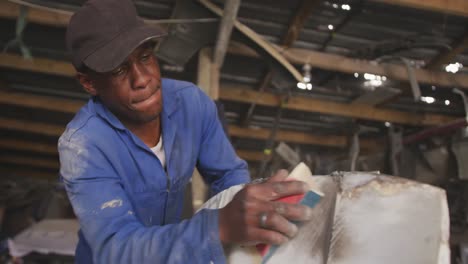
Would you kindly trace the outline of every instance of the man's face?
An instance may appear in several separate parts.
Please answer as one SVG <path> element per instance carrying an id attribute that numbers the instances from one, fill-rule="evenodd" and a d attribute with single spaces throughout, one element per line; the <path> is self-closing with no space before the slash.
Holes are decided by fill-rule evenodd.
<path id="1" fill-rule="evenodd" d="M 153 45 L 150 43 L 144 43 L 134 50 L 121 65 L 109 73 L 99 74 L 90 73 L 90 78 L 96 91 L 96 94 L 110 110 L 115 115 L 126 125 L 140 125 L 154 120 L 159 117 L 162 110 L 162 99 L 160 70 L 157 60 L 153 54 Z"/>

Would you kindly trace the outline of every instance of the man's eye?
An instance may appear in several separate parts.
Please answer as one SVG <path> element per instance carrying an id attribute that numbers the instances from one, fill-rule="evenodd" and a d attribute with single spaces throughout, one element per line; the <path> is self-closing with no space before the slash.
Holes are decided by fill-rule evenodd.
<path id="1" fill-rule="evenodd" d="M 143 54 L 141 57 L 141 61 L 148 61 L 150 59 L 151 55 L 149 54 Z"/>
<path id="2" fill-rule="evenodd" d="M 119 67 L 113 71 L 112 70 L 112 75 L 117 76 L 121 75 L 125 72 L 125 68 L 122 66 Z"/>

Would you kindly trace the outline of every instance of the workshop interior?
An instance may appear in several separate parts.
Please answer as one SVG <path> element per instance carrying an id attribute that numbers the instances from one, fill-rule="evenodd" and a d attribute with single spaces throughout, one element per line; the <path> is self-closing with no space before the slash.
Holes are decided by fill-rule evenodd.
<path id="1" fill-rule="evenodd" d="M 247 162 L 252 180 L 268 177 L 280 169 L 293 170 L 299 163 L 309 167 L 312 176 L 333 177 L 344 172 L 350 180 L 356 172 L 390 175 L 440 189 L 446 198 L 449 239 L 444 242 L 450 250 L 450 264 L 468 264 L 468 0 L 462 0 L 287 0 L 133 0 L 138 13 L 148 24 L 156 25 L 167 30 L 167 35 L 157 43 L 155 50 L 162 77 L 192 82 L 202 89 L 216 104 L 219 120 L 238 156 Z M 67 124 L 90 97 L 77 80 L 65 42 L 65 31 L 71 16 L 86 1 L 82 0 L 0 0 L 0 263 L 73 263 L 79 225 L 60 177 L 60 166 L 57 142 Z M 212 196 L 197 171 L 185 191 L 184 217 L 189 218 Z M 431 224 L 429 220 L 421 219 L 420 226 Z M 408 203 L 417 201 L 408 197 Z"/>

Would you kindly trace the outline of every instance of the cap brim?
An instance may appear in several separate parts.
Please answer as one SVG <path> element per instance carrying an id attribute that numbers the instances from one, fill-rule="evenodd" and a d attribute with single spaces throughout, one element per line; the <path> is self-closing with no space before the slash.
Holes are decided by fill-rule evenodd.
<path id="1" fill-rule="evenodd" d="M 128 56 L 139 46 L 146 41 L 160 38 L 166 36 L 167 32 L 161 28 L 143 23 L 135 27 L 118 35 L 118 36 L 102 47 L 101 47 L 84 59 L 83 62 L 86 66 L 95 71 L 100 73 L 109 72 L 113 70 L 123 63 Z"/>

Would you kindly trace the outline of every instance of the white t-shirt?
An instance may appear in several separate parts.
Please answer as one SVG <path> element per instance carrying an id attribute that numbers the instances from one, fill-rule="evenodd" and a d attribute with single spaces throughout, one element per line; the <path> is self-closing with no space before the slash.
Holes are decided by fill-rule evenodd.
<path id="1" fill-rule="evenodd" d="M 154 147 L 150 149 L 153 151 L 153 152 L 157 157 L 161 163 L 161 165 L 164 167 L 162 168 L 166 168 L 166 160 L 163 145 L 163 141 L 162 136 L 161 134 L 158 144 Z"/>

